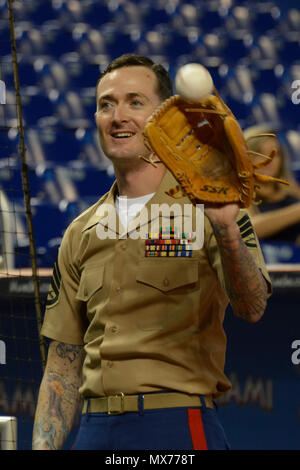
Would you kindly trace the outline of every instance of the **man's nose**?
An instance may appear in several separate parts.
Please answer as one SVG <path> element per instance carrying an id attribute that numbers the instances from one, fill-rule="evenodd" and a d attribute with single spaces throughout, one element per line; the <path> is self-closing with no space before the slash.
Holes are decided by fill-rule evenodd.
<path id="1" fill-rule="evenodd" d="M 113 114 L 113 121 L 116 123 L 128 122 L 128 113 L 126 109 L 123 105 L 118 105 L 116 106 L 115 106 Z"/>

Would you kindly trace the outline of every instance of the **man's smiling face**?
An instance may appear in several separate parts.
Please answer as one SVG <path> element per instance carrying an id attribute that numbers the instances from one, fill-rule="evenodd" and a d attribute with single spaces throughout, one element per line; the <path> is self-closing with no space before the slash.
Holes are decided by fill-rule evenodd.
<path id="1" fill-rule="evenodd" d="M 161 100 L 157 92 L 157 80 L 156 76 L 152 70 L 143 66 L 127 66 L 115 70 L 105 75 L 99 83 L 97 91 L 97 111 L 95 115 L 99 136 L 100 144 L 105 154 L 111 161 L 116 162 L 121 159 L 127 159 L 138 158 L 139 154 L 145 156 L 149 154 L 149 150 L 145 147 L 143 137 L 143 132 L 145 124 L 148 118 L 161 102 Z"/>

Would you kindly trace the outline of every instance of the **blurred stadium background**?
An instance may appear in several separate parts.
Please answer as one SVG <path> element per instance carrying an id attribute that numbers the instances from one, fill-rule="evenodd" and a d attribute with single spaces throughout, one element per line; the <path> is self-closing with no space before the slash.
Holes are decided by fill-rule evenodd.
<path id="1" fill-rule="evenodd" d="M 113 58 L 128 52 L 146 55 L 163 64 L 174 78 L 178 67 L 189 62 L 200 62 L 208 68 L 221 95 L 237 117 L 242 127 L 266 122 L 278 129 L 280 140 L 289 153 L 291 168 L 300 184 L 300 136 L 299 105 L 292 102 L 293 85 L 300 77 L 300 12 L 298 0 L 273 1 L 199 0 L 13 0 L 15 33 L 32 216 L 37 263 L 41 276 L 39 284 L 41 308 L 47 293 L 50 274 L 63 233 L 70 221 L 108 190 L 114 179 L 113 168 L 100 149 L 94 122 L 95 102 L 95 85 L 100 73 Z M 7 1 L 0 0 L 0 148 L 0 253 L 1 283 L 0 338 L 5 345 L 6 359 L 0 363 L 0 414 L 19 416 L 18 448 L 30 448 L 31 431 L 37 391 L 41 375 L 40 339 L 37 331 L 34 289 L 31 283 L 32 258 L 29 241 L 21 171 L 20 147 L 8 8 Z M 293 311 L 300 285 L 296 267 L 300 260 L 299 248 L 290 244 L 268 244 L 262 245 L 268 264 L 286 263 L 294 265 L 291 283 L 284 283 L 276 270 L 274 277 L 279 294 L 274 303 L 283 305 Z M 271 373 L 265 379 L 262 364 L 249 380 L 249 352 L 238 358 L 234 350 L 229 350 L 229 357 L 241 373 L 240 379 L 247 390 L 228 401 L 243 407 L 254 397 L 245 419 L 249 424 L 256 415 L 251 407 L 272 393 Z M 278 420 L 275 415 L 258 432 L 255 421 L 240 432 L 232 416 L 232 409 L 228 405 L 224 413 L 225 427 L 232 426 L 233 447 L 265 448 L 279 445 L 270 430 Z M 283 345 L 288 366 L 282 364 L 286 398 L 299 393 L 299 371 L 289 362 L 290 343 L 300 327 L 295 315 L 290 322 Z M 291 412 L 293 417 L 290 438 L 283 446 L 299 447 L 299 400 Z M 264 351 L 268 323 L 263 323 L 255 337 L 265 361 L 267 356 Z M 250 334 L 238 323 L 230 327 L 232 341 L 242 347 L 240 334 Z M 260 406 L 265 414 L 275 409 L 271 403 Z M 277 365 L 282 358 L 277 350 Z M 244 440 L 239 436 L 246 432 Z"/>

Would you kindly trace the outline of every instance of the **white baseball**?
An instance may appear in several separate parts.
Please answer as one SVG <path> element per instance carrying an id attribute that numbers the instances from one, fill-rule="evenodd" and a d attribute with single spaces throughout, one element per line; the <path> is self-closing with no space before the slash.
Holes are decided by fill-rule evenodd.
<path id="1" fill-rule="evenodd" d="M 199 64 L 195 63 L 189 63 L 180 68 L 177 73 L 175 79 L 175 84 L 177 93 L 185 99 L 192 101 L 198 101 L 203 99 L 212 93 L 214 86 L 213 81 L 211 75 L 207 69 L 203 66 Z"/>

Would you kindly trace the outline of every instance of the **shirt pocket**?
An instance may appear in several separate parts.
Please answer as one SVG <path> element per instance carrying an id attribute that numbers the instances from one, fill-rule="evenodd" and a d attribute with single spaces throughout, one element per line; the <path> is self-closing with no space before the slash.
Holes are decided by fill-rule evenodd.
<path id="1" fill-rule="evenodd" d="M 143 304 L 143 308 L 139 316 L 138 324 L 141 329 L 147 330 L 162 329 L 168 326 L 173 327 L 175 321 L 184 315 L 188 315 L 187 310 L 191 310 L 191 300 L 199 291 L 199 268 L 198 261 L 176 260 L 144 260 L 139 264 L 136 277 L 137 285 L 137 293 Z"/>
<path id="2" fill-rule="evenodd" d="M 79 287 L 76 295 L 76 299 L 83 302 L 87 303 L 87 315 L 90 321 L 94 317 L 97 308 L 101 302 L 101 298 L 98 294 L 102 293 L 103 289 L 104 275 L 104 266 L 94 265 L 96 266 L 86 266 L 83 271 L 81 277 Z"/>

